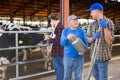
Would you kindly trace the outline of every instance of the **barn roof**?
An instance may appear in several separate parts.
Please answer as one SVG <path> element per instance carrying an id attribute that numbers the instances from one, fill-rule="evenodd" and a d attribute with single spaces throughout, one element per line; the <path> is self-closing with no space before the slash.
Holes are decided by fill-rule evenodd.
<path id="1" fill-rule="evenodd" d="M 11 16 L 9 15 L 16 17 L 29 17 L 28 19 L 32 18 L 33 17 L 45 17 L 50 13 L 55 12 L 59 12 L 60 10 L 60 0 L 1 0 L 0 3 L 0 16 Z M 108 17 L 115 20 L 120 20 L 120 2 L 117 1 L 119 0 L 70 0 L 70 14 L 75 14 L 81 18 L 91 18 L 89 14 L 89 13 L 86 12 L 86 11 L 94 2 L 98 2 L 102 3 L 105 9 L 104 14 Z"/>

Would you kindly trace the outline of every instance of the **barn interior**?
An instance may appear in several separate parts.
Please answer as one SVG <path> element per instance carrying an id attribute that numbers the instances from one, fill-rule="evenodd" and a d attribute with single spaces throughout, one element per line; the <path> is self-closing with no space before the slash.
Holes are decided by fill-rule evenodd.
<path id="1" fill-rule="evenodd" d="M 0 3 L 0 22 L 7 22 L 14 23 L 20 25 L 27 25 L 31 26 L 33 22 L 34 23 L 33 26 L 38 26 L 38 28 L 44 27 L 48 27 L 49 21 L 48 22 L 47 16 L 51 13 L 56 12 L 60 13 L 61 11 L 61 2 L 65 0 L 1 0 Z M 104 7 L 104 14 L 106 17 L 112 19 L 115 24 L 115 31 L 116 35 L 120 35 L 120 0 L 69 0 L 69 15 L 74 14 L 80 17 L 80 19 L 84 19 L 87 20 L 92 19 L 92 18 L 88 12 L 85 11 L 94 3 L 97 2 L 101 3 Z M 29 70 L 28 72 L 24 72 L 23 70 L 23 65 L 20 65 L 22 68 L 20 66 L 20 76 L 22 76 L 28 74 L 32 74 L 44 71 L 48 71 L 48 74 L 49 72 L 49 70 L 43 69 L 44 62 L 36 62 L 38 63 L 33 63 L 32 65 L 28 63 L 27 65 L 30 65 Z M 7 79 L 11 78 L 12 77 L 16 77 L 16 73 L 15 66 L 10 66 L 7 71 L 10 73 L 7 73 Z M 118 46 L 114 46 L 113 51 L 114 52 L 113 56 L 119 56 L 119 44 Z M 40 52 L 38 52 L 34 54 L 31 59 L 36 59 L 43 58 L 43 55 L 40 54 Z M 120 38 L 118 36 L 115 41 L 114 43 L 118 43 L 120 42 Z M 34 78 L 26 79 L 24 80 L 34 80 Z M 85 56 L 86 60 L 87 62 L 88 60 L 88 56 Z M 39 76 L 39 78 L 41 78 L 49 75 L 45 75 L 46 76 Z M 82 26 L 87 25 L 87 23 L 83 23 Z M 47 26 L 46 23 L 47 23 L 48 23 Z M 13 70 L 13 72 L 10 71 Z M 35 80 L 37 78 L 36 76 Z M 53 65 L 52 68 L 53 70 Z M 63 15 L 62 13 L 61 15 Z M 45 26 L 44 24 L 45 23 Z"/>
<path id="2" fill-rule="evenodd" d="M 47 16 L 51 13 L 56 12 L 60 13 L 61 8 L 61 4 L 60 4 L 62 0 L 1 0 L 0 3 L 0 21 L 4 21 L 5 20 L 9 22 L 15 23 L 16 22 L 18 23 L 22 21 L 23 26 L 24 25 L 27 24 L 28 20 L 30 22 L 45 22 L 43 21 L 47 22 Z M 120 25 L 120 9 L 119 11 L 120 5 L 120 1 L 118 0 L 69 0 L 69 15 L 72 14 L 74 14 L 78 16 L 82 19 L 91 19 L 91 16 L 86 11 L 94 2 L 98 2 L 103 4 L 104 8 L 104 12 L 105 16 L 111 19 L 115 22 L 117 26 Z"/>

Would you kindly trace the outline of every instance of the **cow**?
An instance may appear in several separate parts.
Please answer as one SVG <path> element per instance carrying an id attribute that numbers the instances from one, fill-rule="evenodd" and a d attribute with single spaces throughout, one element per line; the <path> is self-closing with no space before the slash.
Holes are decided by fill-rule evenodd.
<path id="1" fill-rule="evenodd" d="M 24 33 L 26 34 L 22 33 L 19 33 L 18 36 L 18 46 L 22 46 L 35 45 L 41 41 L 44 40 L 44 34 L 34 33 Z M 4 48 L 15 47 L 16 42 L 15 44 L 16 41 L 15 40 L 15 34 L 13 33 L 8 34 L 10 33 L 3 33 L 0 37 L 0 48 Z M 4 25 L 5 29 L 3 30 L 8 31 L 27 31 L 25 30 L 29 31 L 27 30 L 33 30 L 31 28 L 27 27 L 22 27 L 24 26 L 20 27 L 14 26 L 15 25 L 10 23 L 5 25 L 4 23 Z M 1 52 L 0 57 L 2 56 L 6 57 L 9 56 L 8 59 L 10 60 L 16 55 L 12 54 L 12 55 L 9 53 L 15 53 L 15 50 L 5 50 L 5 52 L 3 55 Z"/>
<path id="2" fill-rule="evenodd" d="M 44 34 L 34 33 L 27 33 L 23 34 L 25 33 L 22 33 L 18 34 L 18 46 L 22 46 L 35 45 L 41 41 L 44 40 Z M 5 48 L 15 47 L 16 42 L 15 39 L 15 34 L 13 33 L 0 33 L 0 49 Z M 22 26 L 17 27 L 17 26 L 11 23 L 2 23 L 2 25 L 0 25 L 0 31 L 27 31 L 32 30 L 32 29 L 28 27 Z M 16 53 L 15 48 L 13 51 L 13 49 L 11 50 L 0 50 L 0 56 L 1 58 L 5 58 L 9 61 L 11 62 L 14 61 L 15 57 L 15 51 Z M 20 49 L 19 52 L 23 52 L 24 54 L 23 59 L 24 57 L 23 61 L 27 60 L 27 55 L 26 57 L 27 53 L 28 53 L 30 52 L 28 48 L 24 48 L 26 49 Z M 3 73 L 5 73 L 6 69 L 6 67 L 4 71 L 3 69 Z"/>

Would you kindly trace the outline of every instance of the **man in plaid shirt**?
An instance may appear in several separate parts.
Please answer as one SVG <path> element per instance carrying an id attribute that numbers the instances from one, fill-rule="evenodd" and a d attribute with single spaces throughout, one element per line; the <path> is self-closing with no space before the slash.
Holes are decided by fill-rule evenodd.
<path id="1" fill-rule="evenodd" d="M 48 18 L 50 19 L 51 23 L 52 24 L 56 27 L 55 28 L 52 33 L 49 39 L 48 40 L 49 43 L 52 43 L 52 49 L 51 54 L 54 67 L 56 75 L 56 80 L 63 80 L 64 73 L 63 58 L 63 48 L 60 44 L 60 39 L 62 31 L 64 28 L 64 26 L 60 23 L 59 19 L 60 21 L 59 14 L 57 13 L 53 13 L 49 15 Z"/>
<path id="2" fill-rule="evenodd" d="M 101 38 L 100 47 L 99 46 L 99 51 L 95 51 L 97 52 L 98 52 L 98 53 L 94 66 L 93 71 L 93 75 L 95 78 L 95 80 L 108 80 L 108 62 L 111 58 L 112 44 L 112 43 L 114 39 L 113 37 L 114 25 L 112 21 L 104 17 L 103 12 L 103 6 L 99 3 L 95 3 L 86 11 L 90 12 L 90 14 L 93 18 L 96 21 L 94 22 L 89 26 L 89 30 L 87 31 L 89 31 L 88 36 L 88 42 L 91 43 L 90 52 L 90 53 L 92 57 L 93 50 L 95 46 L 94 46 L 95 44 L 94 43 L 96 39 Z M 102 31 L 98 32 L 97 31 L 100 26 L 102 29 Z"/>

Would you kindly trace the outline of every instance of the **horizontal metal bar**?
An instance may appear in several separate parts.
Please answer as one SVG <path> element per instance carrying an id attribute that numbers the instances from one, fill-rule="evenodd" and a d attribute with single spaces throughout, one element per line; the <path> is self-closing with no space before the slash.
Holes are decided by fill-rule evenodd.
<path id="1" fill-rule="evenodd" d="M 46 31 L 0 31 L 0 33 L 46 33 L 53 32 L 48 30 Z"/>
<path id="2" fill-rule="evenodd" d="M 114 37 L 120 37 L 120 35 L 114 35 Z"/>
<path id="3" fill-rule="evenodd" d="M 46 31 L 0 31 L 0 33 L 46 33 L 53 32 L 48 30 Z M 114 37 L 120 37 L 120 35 L 114 35 Z"/>
<path id="4" fill-rule="evenodd" d="M 36 62 L 47 60 L 47 59 L 52 60 L 52 58 L 44 58 L 40 59 L 37 59 L 29 61 L 20 61 L 17 63 L 4 64 L 0 65 L 0 67 L 7 66 L 13 66 L 17 64 L 20 64 L 18 65 L 23 64 L 24 64 Z"/>
<path id="5" fill-rule="evenodd" d="M 34 45 L 32 46 L 24 46 L 14 47 L 4 48 L 0 48 L 0 51 L 7 50 L 11 50 L 18 49 L 29 48 L 33 48 L 38 46 Z M 116 43 L 118 44 L 112 44 L 112 46 L 120 46 L 120 43 Z M 38 45 L 41 46 L 50 46 L 46 44 L 42 45 L 44 44 L 42 44 Z M 89 50 L 89 47 L 88 48 Z"/>
<path id="6" fill-rule="evenodd" d="M 120 43 L 116 43 L 118 44 L 112 44 L 112 46 L 120 46 Z"/>
<path id="7" fill-rule="evenodd" d="M 37 46 L 20 46 L 18 47 L 14 47 L 4 48 L 0 48 L 0 52 L 2 50 L 12 50 L 17 49 L 28 48 L 32 48 Z"/>
<path id="8" fill-rule="evenodd" d="M 48 60 L 46 59 L 52 60 L 52 58 L 41 58 L 43 59 L 39 59 L 28 61 L 23 62 L 23 61 L 17 63 L 22 64 L 31 63 L 41 61 Z"/>
<path id="9" fill-rule="evenodd" d="M 116 43 L 118 44 L 112 44 L 112 46 L 120 46 L 120 43 Z M 90 47 L 87 48 L 90 49 Z"/>
<path id="10" fill-rule="evenodd" d="M 8 80 L 19 80 L 17 79 L 21 80 L 19 79 L 24 79 L 32 77 L 38 76 L 50 73 L 54 72 L 54 70 L 49 70 L 51 71 L 47 71 L 34 74 L 23 76 L 21 76 L 17 78 L 11 78 Z"/>
<path id="11" fill-rule="evenodd" d="M 4 48 L 0 48 L 0 51 L 5 50 L 10 50 L 19 49 L 28 48 L 32 48 L 37 47 L 37 45 L 33 45 L 31 46 L 22 46 L 14 47 Z M 50 45 L 44 44 L 39 44 L 39 46 L 48 46 Z"/>

